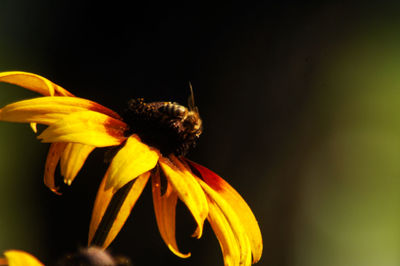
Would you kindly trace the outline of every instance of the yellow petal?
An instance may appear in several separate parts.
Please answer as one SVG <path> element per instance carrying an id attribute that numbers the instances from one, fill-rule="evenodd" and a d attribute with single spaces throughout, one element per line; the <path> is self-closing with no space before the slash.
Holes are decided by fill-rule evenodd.
<path id="1" fill-rule="evenodd" d="M 125 140 L 124 133 L 126 126 L 124 122 L 110 117 L 104 114 L 92 111 L 84 111 L 70 114 L 52 124 L 37 137 L 44 142 L 71 142 L 78 143 L 100 147 L 112 146 L 121 144 Z"/>
<path id="2" fill-rule="evenodd" d="M 53 83 L 47 79 L 38 75 L 32 73 L 16 71 L 11 71 L 7 72 L 0 72 L 0 82 L 4 82 L 9 83 L 23 87 L 30 90 L 41 94 L 47 96 L 52 96 L 56 95 L 61 96 L 72 96 L 74 95 L 61 87 Z"/>
<path id="3" fill-rule="evenodd" d="M 143 190 L 150 176 L 150 172 L 144 173 L 115 193 L 110 189 L 105 188 L 106 181 L 108 178 L 108 172 L 107 172 L 100 186 L 97 194 L 90 224 L 88 245 L 96 245 L 105 248 L 109 246 L 121 229 L 129 215 L 136 202 Z"/>
<path id="4" fill-rule="evenodd" d="M 4 253 L 4 254 L 7 260 L 9 266 L 42 266 L 45 264 L 43 264 L 37 259 L 31 255 L 23 251 L 15 250 L 9 250 L 5 252 Z"/>
<path id="5" fill-rule="evenodd" d="M 141 142 L 139 137 L 136 135 L 131 135 L 127 140 L 123 148 L 120 149 L 113 159 L 109 168 L 109 177 L 106 182 L 106 189 L 112 187 L 115 192 L 117 190 L 133 179 L 142 174 L 154 168 L 159 158 L 159 154 L 157 150 L 152 148 Z"/>
<path id="6" fill-rule="evenodd" d="M 240 248 L 237 244 L 235 236 L 227 220 L 219 208 L 214 204 L 209 204 L 209 215 L 207 218 L 213 230 L 216 235 L 221 247 L 224 258 L 224 265 L 228 266 L 240 265 Z"/>
<path id="7" fill-rule="evenodd" d="M 73 97 L 53 96 L 55 97 L 40 97 L 27 100 L 24 100 L 9 104 L 0 109 L 0 120 L 3 121 L 16 122 L 31 123 L 31 122 L 48 125 L 63 117 L 68 114 L 88 110 L 98 112 L 120 120 L 119 116 L 111 110 L 99 104 L 89 100 L 81 98 Z"/>
<path id="8" fill-rule="evenodd" d="M 176 191 L 173 190 L 170 184 L 168 184 L 165 194 L 161 196 L 161 185 L 159 167 L 156 171 L 152 178 L 152 187 L 153 201 L 156 218 L 159 230 L 162 237 L 164 241 L 172 252 L 176 255 L 182 258 L 186 258 L 190 256 L 190 253 L 184 254 L 179 251 L 176 241 L 175 232 L 176 229 L 175 224 L 177 198 L 178 198 Z"/>
<path id="9" fill-rule="evenodd" d="M 35 134 L 36 132 L 37 134 L 37 123 L 30 123 L 31 128 Z"/>
<path id="10" fill-rule="evenodd" d="M 251 265 L 251 245 L 248 237 L 246 233 L 246 225 L 238 218 L 243 214 L 237 214 L 233 207 L 216 191 L 210 187 L 202 180 L 199 177 L 197 180 L 202 187 L 206 193 L 210 200 L 210 205 L 215 204 L 219 208 L 226 219 L 230 229 L 235 237 L 235 242 L 230 242 L 229 245 L 237 245 L 240 250 L 240 258 L 234 258 L 234 260 L 239 259 L 241 265 Z M 219 233 L 226 234 L 227 240 L 230 232 L 225 224 L 223 227 L 219 227 L 218 230 L 222 232 Z M 222 248 L 223 252 L 227 248 Z M 226 254 L 223 254 L 225 259 Z"/>
<path id="11" fill-rule="evenodd" d="M 235 189 L 230 186 L 227 182 L 215 173 L 205 167 L 191 161 L 185 159 L 190 165 L 198 171 L 201 178 L 229 204 L 236 213 L 241 221 L 241 222 L 245 227 L 245 231 L 249 239 L 251 246 L 253 258 L 253 263 L 256 263 L 261 258 L 263 247 L 261 232 L 256 219 L 250 208 L 244 200 Z"/>
<path id="12" fill-rule="evenodd" d="M 192 214 L 198 226 L 194 236 L 200 238 L 202 234 L 204 221 L 208 214 L 208 205 L 206 197 L 202 189 L 191 172 L 189 172 L 183 164 L 174 156 L 170 155 L 171 162 L 169 159 L 161 157 L 159 161 L 161 167 L 167 178 L 167 179 L 177 193 L 179 198 L 185 203 L 189 210 Z"/>
<path id="13" fill-rule="evenodd" d="M 52 143 L 50 146 L 47 157 L 45 165 L 44 178 L 44 182 L 47 187 L 48 187 L 54 192 L 58 194 L 58 187 L 55 186 L 55 182 L 54 178 L 55 170 L 62 154 L 66 146 L 66 143 Z"/>
<path id="14" fill-rule="evenodd" d="M 78 143 L 68 143 L 63 153 L 61 158 L 60 165 L 61 174 L 64 178 L 64 182 L 69 185 L 71 184 L 83 165 L 89 155 L 95 147 L 90 145 L 86 145 Z"/>

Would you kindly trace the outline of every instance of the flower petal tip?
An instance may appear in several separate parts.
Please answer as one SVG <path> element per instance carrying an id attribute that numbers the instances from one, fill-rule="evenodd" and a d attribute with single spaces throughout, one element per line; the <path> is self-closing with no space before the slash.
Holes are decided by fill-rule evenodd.
<path id="1" fill-rule="evenodd" d="M 177 256 L 181 258 L 189 258 L 191 255 L 191 253 L 189 252 L 185 254 L 178 251 L 171 245 L 168 245 L 168 246 L 171 251 L 172 252 Z"/>
<path id="2" fill-rule="evenodd" d="M 30 126 L 34 133 L 36 134 L 37 132 L 37 123 L 32 123 L 34 122 L 30 123 Z"/>
<path id="3" fill-rule="evenodd" d="M 62 95 L 63 96 L 73 96 L 73 94 L 47 79 L 41 76 L 32 73 L 19 71 L 9 71 L 5 72 L 0 72 L 0 82 L 3 82 L 13 84 L 19 86 L 46 96 Z"/>
<path id="4" fill-rule="evenodd" d="M 49 188 L 52 192 L 58 195 L 63 195 L 61 194 L 63 193 L 59 192 L 59 188 L 58 187 L 56 188 Z"/>
<path id="5" fill-rule="evenodd" d="M 71 179 L 69 179 L 65 178 L 64 181 L 64 183 L 68 185 L 69 186 L 71 186 L 73 180 Z"/>
<path id="6" fill-rule="evenodd" d="M 191 236 L 194 238 L 200 239 L 202 237 L 203 229 L 203 225 L 199 226 L 198 226 L 195 231 Z"/>

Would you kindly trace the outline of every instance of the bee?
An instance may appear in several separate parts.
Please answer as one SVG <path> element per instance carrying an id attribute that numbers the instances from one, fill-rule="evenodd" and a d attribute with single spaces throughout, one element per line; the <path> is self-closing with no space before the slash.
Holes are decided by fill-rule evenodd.
<path id="1" fill-rule="evenodd" d="M 129 101 L 127 109 L 122 116 L 125 122 L 129 125 L 129 129 L 126 135 L 134 134 L 138 134 L 142 141 L 151 146 L 158 148 L 162 154 L 167 155 L 173 153 L 178 156 L 186 154 L 190 148 L 194 147 L 203 130 L 202 121 L 199 114 L 199 111 L 194 101 L 194 95 L 192 86 L 189 82 L 190 91 L 190 95 L 188 99 L 188 107 L 179 104 L 175 102 L 156 102 L 146 103 L 143 98 L 133 99 Z"/>

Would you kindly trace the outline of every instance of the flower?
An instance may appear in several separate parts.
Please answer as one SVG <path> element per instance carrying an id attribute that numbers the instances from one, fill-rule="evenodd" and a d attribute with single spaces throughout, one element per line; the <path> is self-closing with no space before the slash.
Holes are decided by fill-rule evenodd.
<path id="1" fill-rule="evenodd" d="M 207 219 L 215 233 L 221 246 L 225 265 L 250 265 L 259 261 L 262 251 L 262 238 L 258 224 L 250 208 L 238 193 L 222 178 L 210 170 L 185 158 L 186 151 L 193 146 L 201 131 L 201 122 L 192 97 L 189 103 L 189 109 L 178 104 L 167 102 L 146 103 L 141 99 L 130 102 L 128 111 L 123 118 L 115 112 L 99 104 L 86 99 L 76 97 L 71 93 L 41 76 L 24 72 L 2 72 L 0 76 L 0 81 L 15 84 L 44 95 L 43 97 L 20 101 L 7 105 L 0 109 L 0 120 L 5 121 L 30 123 L 33 130 L 37 132 L 36 124 L 42 124 L 48 127 L 37 137 L 43 142 L 51 143 L 45 166 L 44 182 L 52 191 L 59 193 L 54 180 L 54 173 L 58 162 L 66 184 L 70 185 L 83 165 L 91 151 L 97 147 L 115 147 L 119 149 L 114 156 L 99 188 L 92 215 L 89 232 L 89 244 L 99 245 L 105 248 L 111 243 L 121 229 L 147 182 L 151 179 L 152 192 L 156 219 L 161 236 L 170 250 L 178 256 L 185 258 L 191 255 L 179 252 L 175 237 L 175 211 L 178 198 L 187 206 L 197 225 L 194 237 L 201 238 L 204 221 Z"/>
<path id="2" fill-rule="evenodd" d="M 41 266 L 45 265 L 41 263 L 41 262 L 31 255 L 23 251 L 17 250 L 9 250 L 5 252 L 4 253 L 5 258 L 0 258 L 0 265 L 19 266 Z"/>

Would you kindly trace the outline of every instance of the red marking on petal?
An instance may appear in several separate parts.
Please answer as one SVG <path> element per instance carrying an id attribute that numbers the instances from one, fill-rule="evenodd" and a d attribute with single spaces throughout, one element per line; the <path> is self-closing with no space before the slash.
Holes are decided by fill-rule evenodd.
<path id="1" fill-rule="evenodd" d="M 216 191 L 220 191 L 224 190 L 224 185 L 226 182 L 218 175 L 212 171 L 205 167 L 201 165 L 189 160 L 185 158 L 181 158 L 188 163 L 192 170 L 195 170 L 193 174 L 198 174 L 200 178 L 201 178 L 211 187 Z"/>
<path id="2" fill-rule="evenodd" d="M 92 106 L 89 109 L 89 110 L 94 111 L 105 114 L 113 118 L 120 120 L 122 120 L 122 119 L 119 114 L 108 108 L 98 103 L 90 101 L 92 102 Z"/>
<path id="3" fill-rule="evenodd" d="M 105 122 L 104 124 L 106 128 L 106 130 L 109 135 L 121 140 L 121 143 L 126 140 L 126 137 L 124 136 L 125 132 L 128 128 L 127 124 L 121 120 L 116 119 L 112 117 L 109 117 Z"/>

